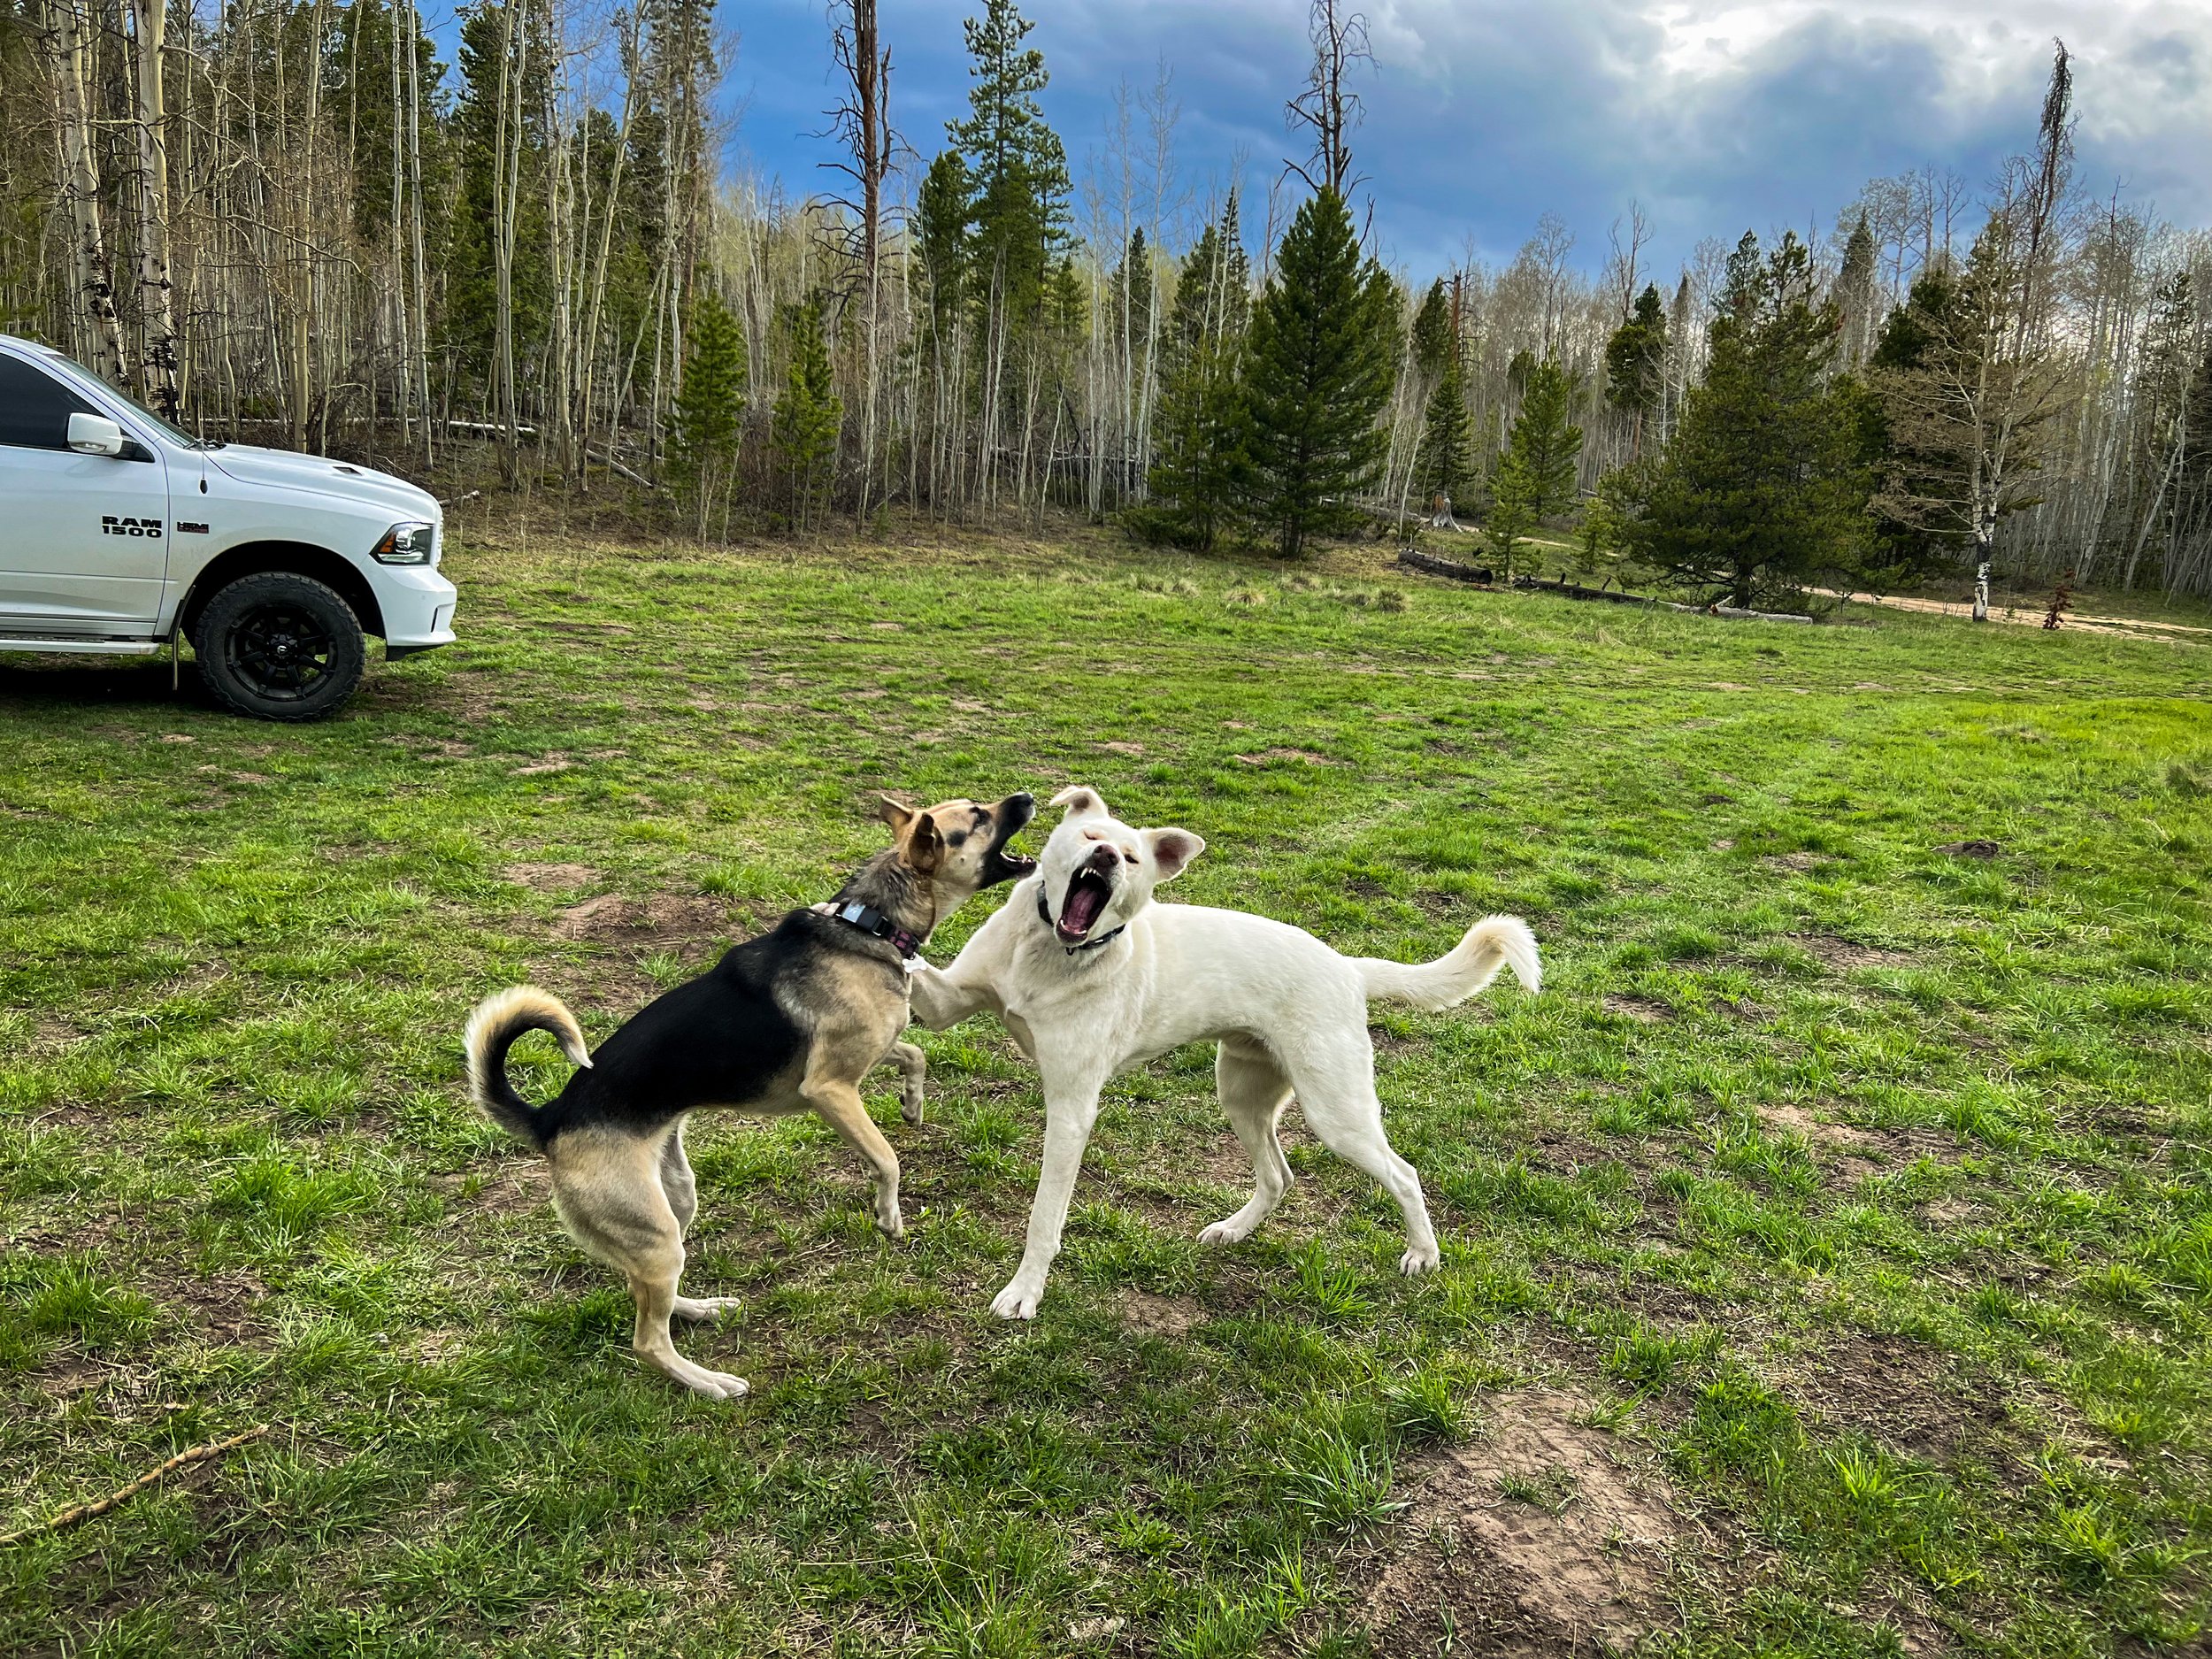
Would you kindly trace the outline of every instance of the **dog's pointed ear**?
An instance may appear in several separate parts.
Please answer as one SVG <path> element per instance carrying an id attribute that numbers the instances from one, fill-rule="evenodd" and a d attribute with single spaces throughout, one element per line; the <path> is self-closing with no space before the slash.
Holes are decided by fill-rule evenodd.
<path id="1" fill-rule="evenodd" d="M 1087 786 L 1074 785 L 1062 790 L 1053 797 L 1049 803 L 1052 807 L 1066 809 L 1065 818 L 1073 819 L 1109 816 L 1109 808 L 1098 792 Z"/>
<path id="2" fill-rule="evenodd" d="M 877 809 L 879 818 L 891 827 L 895 836 L 903 832 L 917 809 L 887 795 L 879 795 L 877 798 Z"/>
<path id="3" fill-rule="evenodd" d="M 1205 844 L 1201 837 L 1180 827 L 1145 829 L 1141 833 L 1156 867 L 1156 881 L 1166 882 L 1179 875 L 1203 849 Z"/>
<path id="4" fill-rule="evenodd" d="M 910 812 L 911 823 L 903 842 L 903 860 L 919 874 L 933 874 L 941 861 L 945 849 L 944 841 L 931 815 L 927 811 Z"/>

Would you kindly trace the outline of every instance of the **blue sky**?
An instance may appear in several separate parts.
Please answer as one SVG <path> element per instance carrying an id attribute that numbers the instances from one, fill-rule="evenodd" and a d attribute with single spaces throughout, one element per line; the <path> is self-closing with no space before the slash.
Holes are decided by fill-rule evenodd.
<path id="1" fill-rule="evenodd" d="M 2121 193 L 2185 226 L 2212 226 L 2212 0 L 1368 0 L 1375 65 L 1358 79 L 1368 114 L 1353 143 L 1384 256 L 1422 277 L 1464 256 L 1507 260 L 1548 209 L 1576 233 L 1575 264 L 1594 271 L 1605 256 L 1608 227 L 1636 197 L 1655 224 L 1659 266 L 1669 273 L 1701 237 L 1827 223 L 1867 179 L 1934 164 L 1983 186 L 2003 155 L 2032 142 L 2055 34 L 2076 56 L 2080 179 L 2095 194 Z M 1225 180 L 1240 156 L 1247 186 L 1263 198 L 1287 152 L 1281 104 L 1305 72 L 1304 0 L 1028 0 L 1053 80 L 1043 101 L 1079 171 L 1102 149 L 1118 87 L 1149 88 L 1164 61 L 1182 111 L 1176 150 L 1185 182 L 1202 196 Z M 778 176 L 793 195 L 831 187 L 826 173 L 826 25 L 820 0 L 757 0 L 723 8 L 741 38 L 727 74 L 733 163 Z M 924 157 L 942 146 L 945 120 L 964 110 L 966 81 L 960 20 L 980 7 L 949 0 L 880 0 L 882 31 L 894 56 L 894 121 Z"/>

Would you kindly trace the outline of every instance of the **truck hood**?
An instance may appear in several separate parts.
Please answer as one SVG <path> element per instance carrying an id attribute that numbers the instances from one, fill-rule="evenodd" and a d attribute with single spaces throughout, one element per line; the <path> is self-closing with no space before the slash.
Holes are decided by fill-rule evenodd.
<path id="1" fill-rule="evenodd" d="M 437 501 L 424 490 L 395 476 L 355 465 L 295 452 L 246 446 L 229 445 L 206 453 L 207 463 L 242 484 L 292 489 L 388 510 L 395 520 L 406 519 L 442 522 Z"/>

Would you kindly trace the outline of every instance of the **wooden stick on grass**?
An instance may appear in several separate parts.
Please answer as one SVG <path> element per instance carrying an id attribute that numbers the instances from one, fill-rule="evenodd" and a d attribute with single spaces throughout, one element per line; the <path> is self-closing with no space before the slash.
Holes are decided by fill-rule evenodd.
<path id="1" fill-rule="evenodd" d="M 37 1535 L 60 1531 L 82 1521 L 105 1513 L 180 1469 L 216 1457 L 269 1433 L 271 1425 L 265 1423 L 225 1440 L 190 1448 L 104 1498 L 66 1509 L 42 1524 L 0 1536 L 0 1548 L 9 1547 Z"/>

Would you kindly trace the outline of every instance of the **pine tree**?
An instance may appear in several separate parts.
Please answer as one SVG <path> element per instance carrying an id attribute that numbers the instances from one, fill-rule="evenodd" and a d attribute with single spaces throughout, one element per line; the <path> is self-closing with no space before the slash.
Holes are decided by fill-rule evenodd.
<path id="1" fill-rule="evenodd" d="M 1586 581 L 1604 572 L 1608 578 L 1617 560 L 1624 524 L 1624 516 L 1621 503 L 1626 469 L 1616 469 L 1601 480 L 1598 488 L 1584 505 L 1577 530 L 1575 568 Z"/>
<path id="2" fill-rule="evenodd" d="M 1132 515 L 1131 523 L 1141 532 L 1201 549 L 1210 548 L 1230 518 L 1244 452 L 1242 407 L 1237 382 L 1249 316 L 1248 269 L 1238 243 L 1237 208 L 1233 194 L 1221 222 L 1208 226 L 1183 266 L 1161 335 L 1161 393 L 1155 424 L 1156 461 L 1148 477 L 1153 504 Z"/>
<path id="3" fill-rule="evenodd" d="M 1916 278 L 1906 301 L 1890 311 L 1864 365 L 1876 388 L 1899 377 L 1918 374 L 1927 366 L 1938 342 L 1957 328 L 1958 288 L 1948 270 L 1938 265 Z M 1964 562 L 1970 541 L 1959 528 L 1909 520 L 1886 508 L 1881 495 L 1871 503 L 1871 518 L 1864 556 L 1870 586 L 1880 590 L 1909 584 Z M 1957 455 L 1915 457 L 1896 442 L 1883 397 L 1870 390 L 1858 397 L 1862 458 L 1886 495 L 1892 491 L 1919 498 L 1939 489 L 1941 478 L 1955 473 L 1960 465 Z"/>
<path id="4" fill-rule="evenodd" d="M 818 296 L 791 308 L 786 316 L 792 354 L 785 387 L 774 408 L 771 438 L 778 461 L 790 474 L 794 519 L 802 532 L 810 525 L 818 497 L 825 503 L 833 480 L 841 419 L 841 404 L 834 391 L 830 357 L 825 336 L 822 303 Z"/>
<path id="5" fill-rule="evenodd" d="M 1325 187 L 1302 205 L 1279 250 L 1277 269 L 1254 311 L 1245 380 L 1249 419 L 1247 505 L 1253 520 L 1271 533 L 1283 557 L 1298 557 L 1310 537 L 1348 527 L 1361 518 L 1355 497 L 1372 485 L 1387 448 L 1376 420 L 1391 393 L 1399 340 L 1394 284 L 1377 262 L 1361 259 L 1350 217 L 1340 196 Z"/>
<path id="6" fill-rule="evenodd" d="M 947 149 L 931 162 L 918 192 L 914 219 L 915 241 L 928 288 L 931 321 L 940 339 L 949 334 L 958 309 L 967 294 L 972 250 L 971 238 L 974 204 L 967 165 L 957 149 Z"/>
<path id="7" fill-rule="evenodd" d="M 1736 605 L 1748 607 L 1763 591 L 1795 590 L 1818 571 L 1853 568 L 1866 534 L 1869 486 L 1851 396 L 1828 380 L 1839 323 L 1833 302 L 1816 303 L 1809 256 L 1794 236 L 1787 234 L 1770 258 L 1762 258 L 1756 239 L 1747 234 L 1731 260 L 1719 315 L 1711 326 L 1711 359 L 1704 382 L 1691 393 L 1680 423 L 1655 470 L 1644 511 L 1627 533 L 1637 560 L 1678 583 L 1716 590 Z"/>
<path id="8" fill-rule="evenodd" d="M 1440 373 L 1427 405 L 1417 463 L 1417 482 L 1425 501 L 1440 495 L 1454 503 L 1464 504 L 1468 483 L 1475 472 L 1471 451 L 1472 418 L 1466 401 L 1464 378 L 1456 353 L 1448 344 Z"/>
<path id="9" fill-rule="evenodd" d="M 1451 306 L 1443 281 L 1440 279 L 1426 291 L 1416 312 L 1411 332 L 1411 352 L 1413 363 L 1423 381 L 1432 386 L 1444 371 L 1455 345 Z"/>
<path id="10" fill-rule="evenodd" d="M 952 141 L 964 156 L 970 180 L 975 280 L 986 303 L 995 293 L 1001 316 L 1016 327 L 1038 316 L 1055 255 L 1064 236 L 1070 180 L 1064 145 L 1046 121 L 1037 96 L 1049 81 L 1041 51 L 1022 44 L 1034 26 L 1010 0 L 987 0 L 984 16 L 963 24 L 971 62 L 970 117 L 947 125 Z"/>
<path id="11" fill-rule="evenodd" d="M 1252 303 L 1252 271 L 1241 236 L 1239 194 L 1233 188 L 1227 196 L 1220 229 L 1222 261 L 1210 322 L 1218 338 L 1241 340 L 1248 330 Z"/>
<path id="12" fill-rule="evenodd" d="M 1640 454 L 1643 423 L 1647 414 L 1657 406 L 1663 396 L 1668 340 L 1665 311 L 1655 286 L 1648 285 L 1636 300 L 1632 313 L 1611 336 L 1606 350 L 1608 402 L 1632 417 L 1632 460 Z"/>
<path id="13" fill-rule="evenodd" d="M 1492 500 L 1483 529 L 1484 541 L 1502 581 L 1510 584 L 1517 549 L 1533 524 L 1535 516 L 1531 508 L 1532 487 L 1525 465 L 1510 449 L 1499 460 L 1492 483 Z"/>
<path id="14" fill-rule="evenodd" d="M 1565 513 L 1576 498 L 1583 432 L 1571 419 L 1575 388 L 1572 380 L 1555 357 L 1546 359 L 1530 372 L 1526 390 L 1511 430 L 1508 454 L 1515 466 L 1516 486 L 1530 516 L 1537 521 Z"/>
<path id="15" fill-rule="evenodd" d="M 690 498 L 701 538 L 706 537 L 717 500 L 725 496 L 734 477 L 741 446 L 746 396 L 747 354 L 744 334 L 714 291 L 708 290 L 693 313 L 690 332 L 690 352 L 671 414 L 671 476 L 680 490 Z"/>
<path id="16" fill-rule="evenodd" d="M 452 119 L 458 176 L 445 263 L 448 288 L 442 331 L 475 386 L 489 394 L 497 356 L 501 315 L 497 275 L 504 232 L 500 213 L 507 194 L 501 165 L 509 179 L 534 180 L 546 167 L 545 112 L 552 50 L 544 37 L 545 8 L 525 0 L 480 0 L 460 15 L 458 61 L 460 85 Z M 540 190 L 526 188 L 515 192 L 509 323 L 517 363 L 534 357 L 551 303 L 544 197 Z M 525 62 L 520 87 L 509 85 L 513 58 Z"/>
<path id="17" fill-rule="evenodd" d="M 1842 367 L 1855 371 L 1866 361 L 1873 346 L 1877 305 L 1876 269 L 1877 252 L 1867 213 L 1862 211 L 1846 245 L 1842 264 L 1833 292 L 1842 333 L 1839 355 Z"/>
<path id="18" fill-rule="evenodd" d="M 1148 327 L 1153 301 L 1153 277 L 1152 260 L 1141 225 L 1134 228 L 1109 282 L 1109 317 L 1113 326 L 1119 331 L 1126 319 L 1130 334 L 1141 340 L 1141 330 Z M 1141 357 L 1141 344 L 1133 345 L 1133 354 Z"/>

